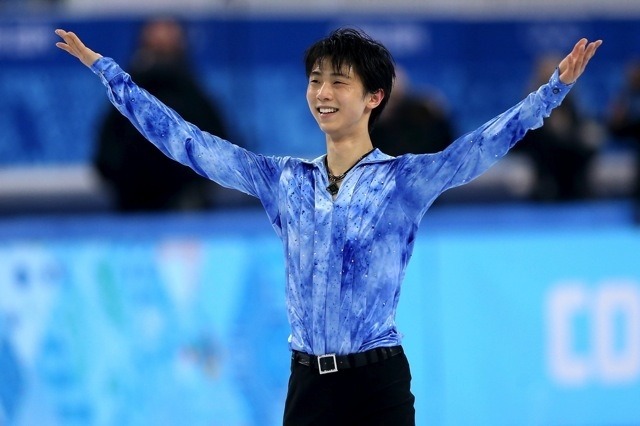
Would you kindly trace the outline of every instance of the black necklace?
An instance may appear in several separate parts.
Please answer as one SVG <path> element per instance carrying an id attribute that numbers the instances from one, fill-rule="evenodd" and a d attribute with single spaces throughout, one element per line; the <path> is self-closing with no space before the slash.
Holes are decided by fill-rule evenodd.
<path id="1" fill-rule="evenodd" d="M 346 177 L 347 173 L 351 170 L 361 161 L 375 150 L 374 148 L 362 156 L 348 169 L 342 174 L 338 176 L 333 175 L 329 169 L 328 165 L 327 156 L 325 156 L 324 160 L 326 169 L 328 174 L 328 178 L 330 183 L 326 188 L 331 195 L 334 196 L 338 193 L 339 189 L 338 183 L 342 181 Z"/>

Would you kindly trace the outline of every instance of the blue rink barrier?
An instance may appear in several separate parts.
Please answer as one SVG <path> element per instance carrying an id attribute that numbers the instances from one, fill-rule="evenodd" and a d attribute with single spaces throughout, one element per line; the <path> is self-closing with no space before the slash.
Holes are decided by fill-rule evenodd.
<path id="1" fill-rule="evenodd" d="M 263 212 L 248 211 L 187 216 L 18 218 L 0 221 L 0 424 L 17 426 L 100 425 L 280 425 L 289 369 L 288 328 L 285 316 L 282 249 Z M 519 207 L 435 208 L 427 214 L 408 270 L 399 307 L 398 323 L 412 368 L 418 425 L 617 425 L 640 424 L 640 229 L 630 225 L 626 205 L 590 205 L 582 207 Z"/>

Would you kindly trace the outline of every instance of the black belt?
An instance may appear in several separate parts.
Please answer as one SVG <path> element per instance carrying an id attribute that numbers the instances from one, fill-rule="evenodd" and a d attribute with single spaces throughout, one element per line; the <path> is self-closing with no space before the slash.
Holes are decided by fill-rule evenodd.
<path id="1" fill-rule="evenodd" d="M 400 345 L 391 347 L 379 347 L 367 351 L 345 355 L 328 354 L 316 356 L 293 350 L 292 353 L 292 359 L 296 362 L 314 369 L 318 370 L 320 374 L 324 374 L 336 372 L 340 370 L 359 367 L 385 360 L 399 354 L 403 353 L 403 349 Z"/>

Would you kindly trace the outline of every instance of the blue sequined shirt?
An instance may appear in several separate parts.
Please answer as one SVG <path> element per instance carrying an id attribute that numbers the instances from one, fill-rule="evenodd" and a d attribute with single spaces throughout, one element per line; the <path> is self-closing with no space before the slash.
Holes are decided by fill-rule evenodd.
<path id="1" fill-rule="evenodd" d="M 109 98 L 116 108 L 130 120 L 142 134 L 168 156 L 226 187 L 233 188 L 259 198 L 283 246 L 286 263 L 286 289 L 287 313 L 291 328 L 290 345 L 292 349 L 314 354 L 336 353 L 343 354 L 365 351 L 374 347 L 399 345 L 402 340 L 395 323 L 395 315 L 406 266 L 410 259 L 418 226 L 428 207 L 446 189 L 467 183 L 485 171 L 508 151 L 529 130 L 541 126 L 554 107 L 558 106 L 571 87 L 559 81 L 557 69 L 550 81 L 518 104 L 475 130 L 461 137 L 440 153 L 391 157 L 376 149 L 347 174 L 334 201 L 326 188 L 329 184 L 323 157 L 310 161 L 296 158 L 267 156 L 253 153 L 196 128 L 141 88 L 111 58 L 101 58 L 91 67 L 107 88 Z"/>

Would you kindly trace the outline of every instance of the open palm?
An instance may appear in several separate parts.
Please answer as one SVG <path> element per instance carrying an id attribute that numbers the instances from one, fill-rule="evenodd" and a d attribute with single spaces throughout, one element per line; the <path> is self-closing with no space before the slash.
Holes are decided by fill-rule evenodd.
<path id="1" fill-rule="evenodd" d="M 571 53 L 564 58 L 559 65 L 560 80 L 566 84 L 574 83 L 581 75 L 584 71 L 589 61 L 594 55 L 598 47 L 602 44 L 602 40 L 598 40 L 594 42 L 589 43 L 587 39 L 583 38 L 576 43 Z"/>
<path id="2" fill-rule="evenodd" d="M 63 42 L 57 42 L 56 46 L 61 49 L 76 57 L 85 65 L 89 67 L 98 59 L 103 56 L 86 47 L 75 33 L 66 31 L 61 29 L 58 29 L 54 32 L 63 39 Z"/>

